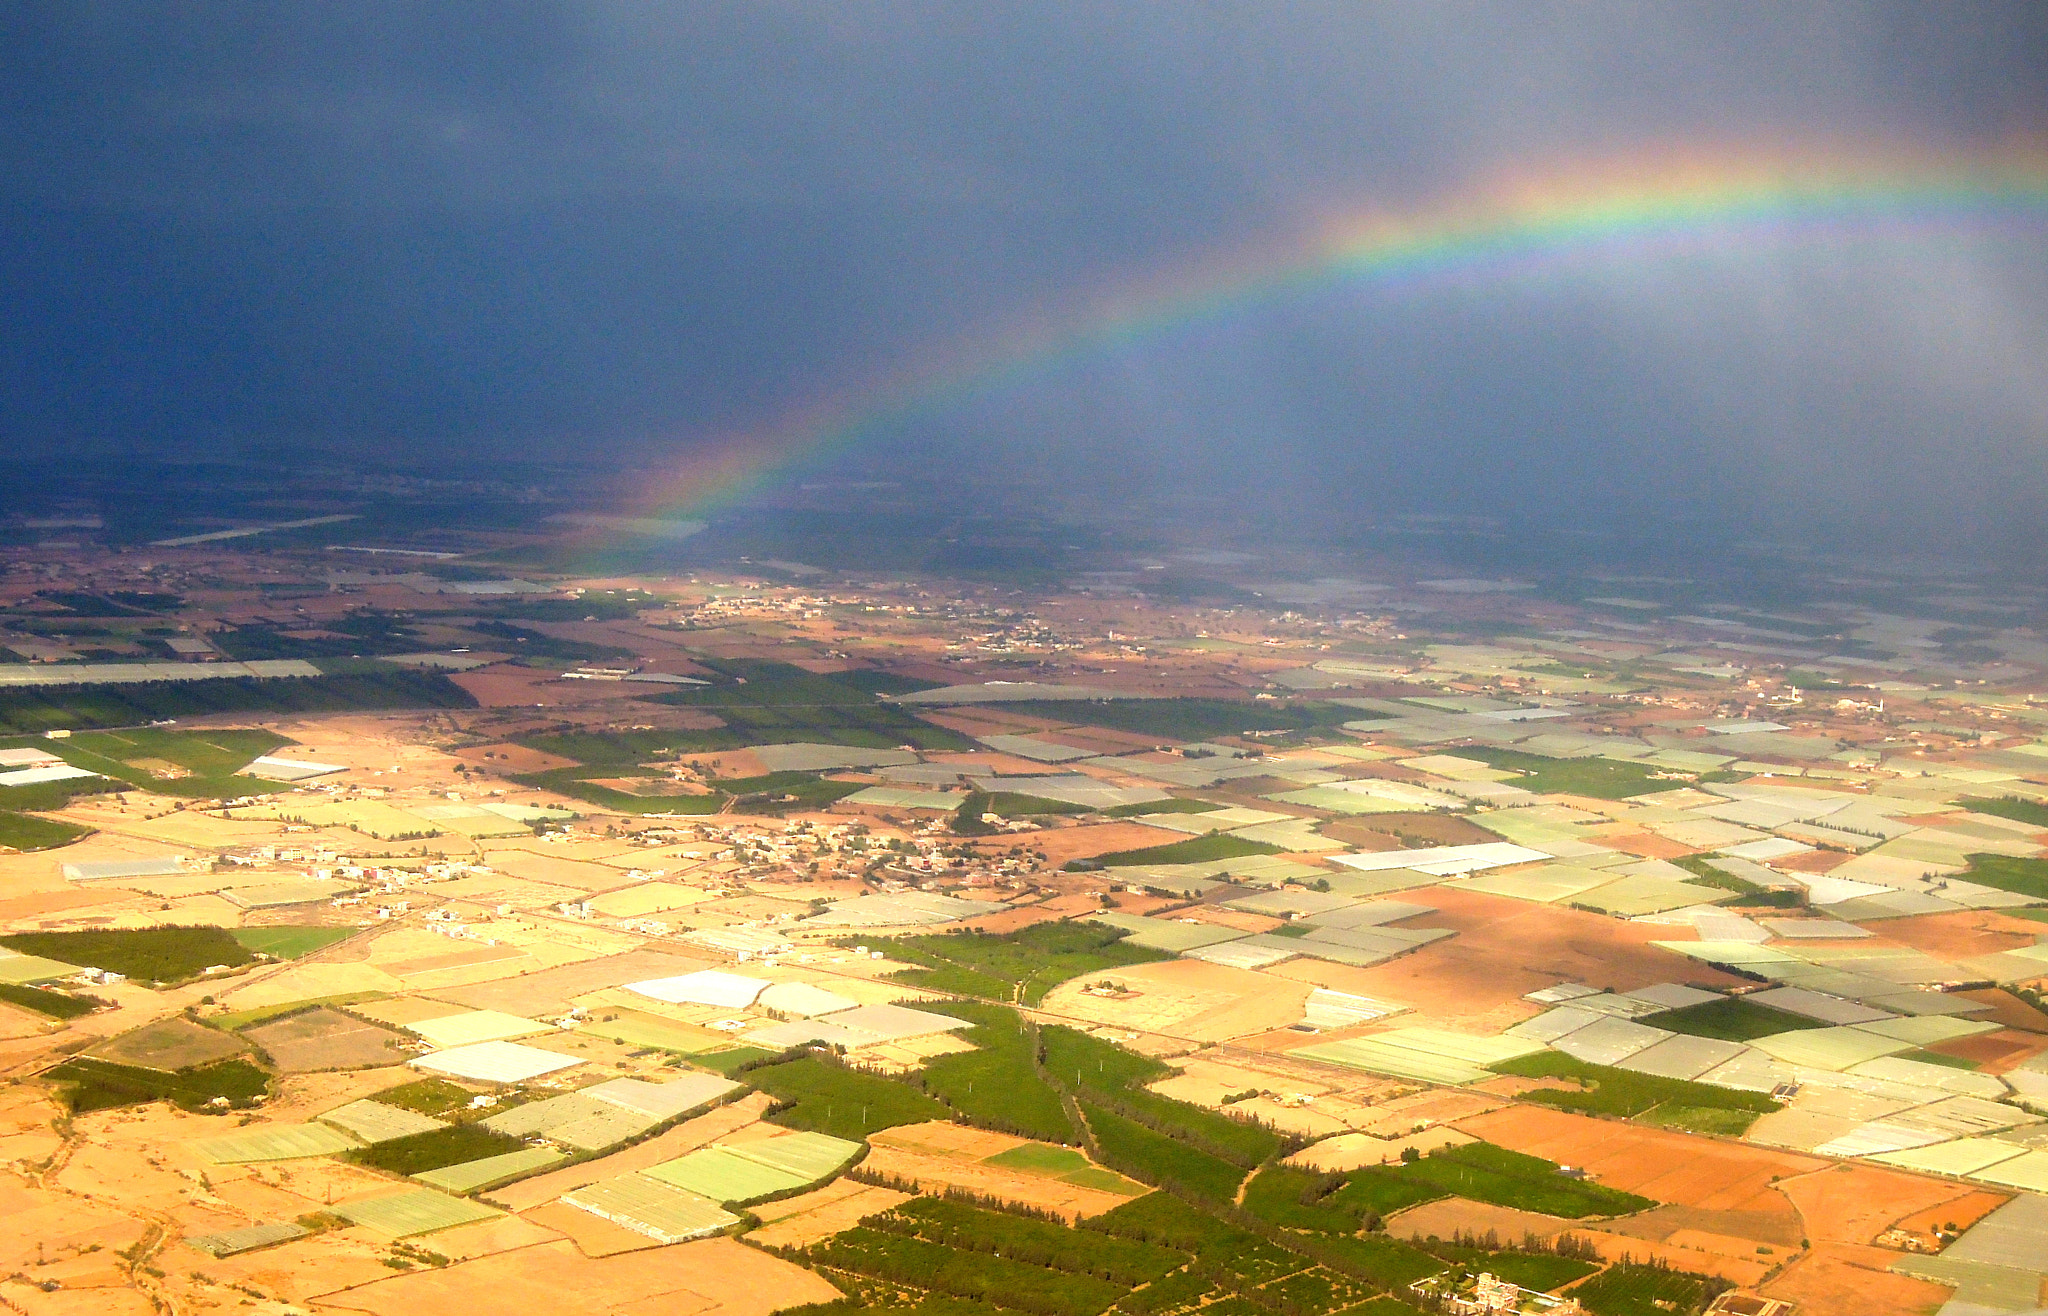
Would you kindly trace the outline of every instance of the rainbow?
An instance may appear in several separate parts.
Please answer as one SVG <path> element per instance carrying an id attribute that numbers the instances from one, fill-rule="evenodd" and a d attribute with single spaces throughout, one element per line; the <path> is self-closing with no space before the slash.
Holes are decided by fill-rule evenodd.
<path id="1" fill-rule="evenodd" d="M 1096 293 L 1072 306 L 1041 312 L 995 337 L 931 353 L 849 395 L 815 401 L 759 429 L 692 440 L 688 453 L 636 503 L 638 516 L 659 518 L 698 514 L 743 496 L 795 464 L 858 444 L 901 423 L 1053 367 L 1196 325 L 1215 323 L 1333 288 L 1351 287 L 1385 292 L 1494 287 L 1632 262 L 1791 245 L 1826 246 L 1885 239 L 1936 242 L 1987 229 L 2036 230 L 2048 224 L 2048 144 L 2028 142 L 1969 152 L 1832 152 L 1764 158 L 1680 151 L 1548 173 L 1508 175 L 1434 206 L 1403 212 L 1374 211 Z"/>

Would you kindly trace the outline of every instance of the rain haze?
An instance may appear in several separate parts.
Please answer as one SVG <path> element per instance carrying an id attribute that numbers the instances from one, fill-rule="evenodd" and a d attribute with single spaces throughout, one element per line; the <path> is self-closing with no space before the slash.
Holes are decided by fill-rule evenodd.
<path id="1" fill-rule="evenodd" d="M 855 4 L 16 5 L 4 21 L 0 417 L 10 451 L 28 458 L 545 459 L 665 471 L 778 434 L 750 489 L 803 470 L 961 467 L 1133 503 L 1206 493 L 1344 522 L 1389 511 L 1621 526 L 1680 520 L 1744 533 L 1986 544 L 2032 533 L 2048 483 L 2048 226 L 2040 196 L 2048 118 L 2048 19 L 2039 5 Z M 1719 171 L 1933 177 L 2001 153 L 2019 161 L 2021 189 L 2006 201 L 1819 226 L 1707 221 L 1677 242 L 1595 246 L 1525 270 L 1459 269 L 1401 283 L 1314 271 L 1331 234 L 1372 217 L 1413 217 L 1520 192 Z"/>

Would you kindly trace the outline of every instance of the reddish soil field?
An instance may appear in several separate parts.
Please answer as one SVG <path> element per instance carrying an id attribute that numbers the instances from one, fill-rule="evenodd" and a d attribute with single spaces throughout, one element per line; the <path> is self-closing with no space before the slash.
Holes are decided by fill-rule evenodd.
<path id="1" fill-rule="evenodd" d="M 1114 822 L 1029 833 L 1025 838 L 1030 846 L 1045 853 L 1049 863 L 1056 867 L 1076 858 L 1091 858 L 1108 853 L 1154 847 L 1188 839 L 1184 834 L 1131 822 Z"/>
<path id="2" fill-rule="evenodd" d="M 1994 1074 L 2005 1073 L 2048 1048 L 2048 1035 L 2018 1032 L 2009 1029 L 1973 1037 L 1953 1039 L 1930 1045 L 1927 1049 L 1936 1053 L 1970 1061 L 1986 1072 Z"/>
<path id="3" fill-rule="evenodd" d="M 321 1298 L 322 1305 L 389 1316 L 473 1316 L 480 1294 L 517 1294 L 519 1308 L 562 1316 L 653 1316 L 657 1313 L 717 1312 L 721 1316 L 764 1316 L 788 1306 L 835 1300 L 841 1295 L 822 1277 L 729 1238 L 723 1237 L 596 1258 L 586 1257 L 568 1240 L 540 1244 L 437 1269 L 412 1272 Z"/>
<path id="4" fill-rule="evenodd" d="M 1809 1174 L 1827 1164 L 1817 1159 L 1748 1145 L 1591 1118 L 1533 1106 L 1514 1106 L 1458 1121 L 1460 1130 L 1516 1151 L 1583 1168 L 1604 1185 L 1726 1218 L 1718 1232 L 1749 1236 L 1769 1218 L 1790 1218 L 1793 1205 L 1771 1182 L 1788 1176 Z M 1778 1224 L 1769 1224 L 1766 1239 L 1782 1238 Z M 1702 1228 L 1709 1222 L 1694 1219 L 1690 1227 Z"/>
<path id="5" fill-rule="evenodd" d="M 1654 940 L 1685 939 L 1680 928 L 1635 923 L 1436 885 L 1414 894 L 1417 901 L 1437 907 L 1426 924 L 1456 929 L 1458 935 L 1393 961 L 1367 969 L 1352 969 L 1324 985 L 1414 1004 L 1438 1021 L 1490 1031 L 1535 1014 L 1537 1008 L 1520 999 L 1525 993 L 1567 980 L 1623 990 L 1668 981 L 1725 989 L 1743 980 L 1648 944 Z M 1304 971 L 1283 964 L 1273 971 L 1283 977 Z"/>
<path id="6" fill-rule="evenodd" d="M 1617 833 L 1608 833 L 1601 836 L 1601 843 L 1625 852 L 1648 858 L 1669 860 L 1693 853 L 1693 847 L 1645 831 L 1628 831 Z"/>
<path id="7" fill-rule="evenodd" d="M 1992 1012 L 1976 1017 L 1995 1022 L 2008 1029 L 2037 1034 L 2048 1034 L 2048 1016 L 2009 992 L 1999 989 L 1960 992 L 1956 995 L 1993 1006 Z"/>
<path id="8" fill-rule="evenodd" d="M 1981 1193 L 1966 1184 L 1913 1175 L 1859 1162 L 1846 1162 L 1818 1172 L 1783 1181 L 1779 1187 L 1800 1211 L 1813 1241 L 1865 1245 L 1900 1221 Z"/>
<path id="9" fill-rule="evenodd" d="M 510 743 L 500 743 L 466 748 L 453 751 L 455 757 L 473 764 L 478 764 L 498 770 L 519 773 L 530 773 L 577 766 L 575 760 Z"/>
<path id="10" fill-rule="evenodd" d="M 1877 930 L 1882 939 L 1899 943 L 1934 956 L 1951 960 L 1991 954 L 2032 945 L 2041 926 L 2014 920 L 1991 911 L 1962 911 L 1885 920 Z"/>
<path id="11" fill-rule="evenodd" d="M 1987 1191 L 1974 1191 L 1955 1199 L 1902 1218 L 1894 1226 L 1918 1234 L 1930 1234 L 1937 1230 L 1952 1226 L 1965 1231 L 1996 1209 L 2011 1200 L 2011 1194 Z"/>
<path id="12" fill-rule="evenodd" d="M 1926 1281 L 1892 1273 L 1885 1268 L 1900 1254 L 1872 1247 L 1821 1242 L 1758 1290 L 1762 1295 L 1795 1303 L 1799 1311 L 1821 1316 L 1833 1313 L 1852 1313 L 1856 1316 L 1925 1316 L 1943 1306 L 1952 1290 Z"/>
<path id="13" fill-rule="evenodd" d="M 1775 866 L 1792 871 L 1813 874 L 1824 874 L 1849 861 L 1853 855 L 1840 851 L 1819 849 L 1772 860 Z"/>

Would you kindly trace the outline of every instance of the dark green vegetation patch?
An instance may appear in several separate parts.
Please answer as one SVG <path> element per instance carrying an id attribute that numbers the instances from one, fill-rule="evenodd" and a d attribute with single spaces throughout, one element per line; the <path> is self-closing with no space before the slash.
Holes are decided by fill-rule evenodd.
<path id="1" fill-rule="evenodd" d="M 1339 727 L 1364 715 L 1356 708 L 1316 701 L 1262 701 L 1257 703 L 1197 698 L 1086 702 L 1064 701 L 1027 701 L 1003 704 L 1004 710 L 1074 725 L 1086 725 L 1160 737 L 1163 741 L 1192 742 L 1253 732 L 1304 731 Z"/>
<path id="2" fill-rule="evenodd" d="M 905 1084 L 852 1069 L 821 1057 L 803 1057 L 780 1064 L 747 1070 L 735 1076 L 775 1098 L 782 1105 L 766 1118 L 782 1126 L 856 1140 L 885 1128 L 948 1118 L 948 1108 L 924 1093 Z"/>
<path id="3" fill-rule="evenodd" d="M 0 692 L 0 734 L 27 734 L 62 728 L 134 727 L 169 718 L 187 718 L 229 713 L 315 713 L 407 708 L 475 708 L 476 700 L 443 674 L 393 669 L 382 671 L 349 671 L 316 677 L 240 678 L 101 686 L 13 688 Z"/>
<path id="4" fill-rule="evenodd" d="M 1556 759 L 1519 751 L 1481 746 L 1469 746 L 1458 749 L 1459 755 L 1480 760 L 1496 768 L 1526 774 L 1510 784 L 1539 793 L 1564 793 L 1604 799 L 1618 799 L 1651 792 L 1679 783 L 1658 780 L 1653 774 L 1669 770 L 1596 758 Z"/>
<path id="5" fill-rule="evenodd" d="M 945 1101 L 968 1124 L 1058 1144 L 1076 1142 L 1078 1137 L 1058 1094 L 1039 1073 L 1034 1062 L 1037 1039 L 1034 1031 L 1018 1013 L 1002 1006 L 955 1000 L 943 1006 L 946 1014 L 975 1024 L 961 1036 L 977 1049 L 936 1057 L 924 1069 L 925 1090 Z"/>
<path id="6" fill-rule="evenodd" d="M 1961 806 L 1969 811 L 2000 817 L 2042 828 L 2048 828 L 2048 804 L 2014 797 L 2005 797 L 1994 799 L 1973 798 L 1960 801 Z"/>
<path id="7" fill-rule="evenodd" d="M 453 1118 L 465 1113 L 475 1093 L 449 1080 L 430 1078 L 418 1080 L 373 1094 L 370 1099 L 379 1103 L 435 1118 Z"/>
<path id="8" fill-rule="evenodd" d="M 1728 1041 L 1743 1042 L 1784 1032 L 1828 1027 L 1822 1021 L 1737 998 L 1725 998 L 1644 1017 L 1637 1021 L 1646 1025 L 1688 1035 Z"/>
<path id="9" fill-rule="evenodd" d="M 93 828 L 67 822 L 42 818 L 22 813 L 0 811 L 0 847 L 25 852 L 53 849 L 69 844 L 91 833 Z"/>
<path id="10" fill-rule="evenodd" d="M 76 1018 L 91 1013 L 100 1006 L 101 1002 L 32 986 L 0 983 L 0 1001 L 34 1011 L 52 1018 L 65 1019 Z"/>
<path id="11" fill-rule="evenodd" d="M 522 1139 L 493 1131 L 479 1124 L 460 1124 L 381 1142 L 345 1153 L 347 1158 L 363 1165 L 401 1175 L 410 1175 L 521 1150 L 524 1145 Z"/>
<path id="12" fill-rule="evenodd" d="M 1738 1135 L 1761 1115 L 1779 1108 L 1768 1094 L 1732 1090 L 1683 1080 L 1640 1074 L 1618 1068 L 1588 1064 L 1558 1052 L 1545 1051 L 1492 1065 L 1499 1072 L 1533 1078 L 1564 1078 L 1578 1081 L 1584 1090 L 1538 1089 L 1524 1093 L 1517 1099 L 1584 1113 L 1635 1119 L 1655 1125 L 1695 1132 Z"/>
<path id="13" fill-rule="evenodd" d="M 1061 921 L 1037 924 L 1008 934 L 963 933 L 901 938 L 890 942 L 890 957 L 922 966 L 899 974 L 896 980 L 925 989 L 1035 1005 L 1056 984 L 1091 972 L 1172 958 L 1165 953 L 1127 944 L 1125 932 L 1094 923 Z"/>
<path id="14" fill-rule="evenodd" d="M 738 660 L 706 661 L 718 678 L 715 684 L 648 696 L 648 701 L 709 711 L 726 724 L 723 728 L 668 733 L 684 750 L 707 751 L 774 743 L 816 742 L 875 748 L 972 749 L 977 744 L 963 735 L 919 720 L 894 704 L 881 701 L 859 681 L 844 679 L 841 674 L 816 674 L 788 664 Z"/>
<path id="15" fill-rule="evenodd" d="M 0 946 L 22 953 L 95 968 L 140 981 L 169 982 L 187 979 L 214 965 L 238 966 L 253 962 L 255 955 L 226 930 L 212 926 L 168 926 L 146 929 L 19 933 L 0 938 Z"/>
<path id="16" fill-rule="evenodd" d="M 1978 853 L 1967 856 L 1968 868 L 1961 876 L 1966 880 L 2048 902 L 2048 860 Z"/>
<path id="17" fill-rule="evenodd" d="M 74 1057 L 46 1072 L 45 1077 L 59 1084 L 68 1108 L 78 1113 L 168 1099 L 185 1109 L 199 1109 L 223 1097 L 231 1106 L 246 1107 L 260 1100 L 268 1092 L 268 1074 L 247 1061 L 236 1059 L 172 1073 Z"/>
<path id="18" fill-rule="evenodd" d="M 1676 1271 L 1661 1266 L 1622 1262 L 1591 1278 L 1571 1291 L 1596 1316 L 1689 1316 L 1702 1310 L 1712 1298 L 1729 1286 L 1725 1282 L 1705 1276 Z"/>
<path id="19" fill-rule="evenodd" d="M 278 925 L 237 929 L 232 932 L 234 939 L 250 951 L 288 960 L 295 959 L 332 945 L 354 934 L 358 929 L 347 927 Z"/>
<path id="20" fill-rule="evenodd" d="M 1091 865 L 1113 866 L 1198 863 L 1280 853 L 1282 847 L 1244 839 L 1219 831 L 1181 841 L 1141 849 L 1103 854 L 1090 860 Z"/>

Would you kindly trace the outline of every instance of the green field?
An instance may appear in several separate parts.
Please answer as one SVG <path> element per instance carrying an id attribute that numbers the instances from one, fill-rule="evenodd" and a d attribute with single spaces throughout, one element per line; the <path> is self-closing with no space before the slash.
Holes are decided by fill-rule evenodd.
<path id="1" fill-rule="evenodd" d="M 1979 853 L 1967 856 L 1969 868 L 1960 876 L 1966 880 L 2048 902 L 2048 859 L 2022 858 Z"/>
<path id="2" fill-rule="evenodd" d="M 1258 703 L 1196 698 L 1084 702 L 1060 701 L 1028 701 L 1003 704 L 1004 710 L 1074 725 L 1086 725 L 1156 736 L 1175 742 L 1201 741 L 1253 731 L 1306 731 L 1322 728 L 1335 728 L 1364 716 L 1358 709 L 1315 701 L 1262 701 Z"/>
<path id="3" fill-rule="evenodd" d="M 944 1007 L 948 1015 L 971 1021 L 975 1026 L 960 1036 L 978 1049 L 940 1056 L 927 1063 L 923 1076 L 926 1090 L 951 1106 L 966 1123 L 1048 1142 L 1069 1143 L 1078 1139 L 1058 1094 L 1039 1074 L 1033 1061 L 1037 1044 L 1035 1033 L 1016 1012 L 1001 1006 L 967 1001 L 952 1001 Z"/>
<path id="4" fill-rule="evenodd" d="M 66 1019 L 79 1017 L 93 1012 L 101 1004 L 93 1000 L 35 987 L 8 983 L 0 983 L 0 1002 L 25 1008 L 53 1018 Z"/>
<path id="5" fill-rule="evenodd" d="M 0 692 L 0 734 L 38 734 L 46 730 L 144 726 L 153 721 L 230 713 L 329 712 L 401 708 L 475 708 L 475 699 L 443 675 L 393 669 L 386 671 L 348 672 L 313 678 L 233 678 L 107 686 L 13 688 Z"/>
<path id="6" fill-rule="evenodd" d="M 1279 846 L 1244 839 L 1218 832 L 1185 840 L 1141 849 L 1103 854 L 1088 861 L 1091 866 L 1113 866 L 1200 863 L 1209 861 L 1281 853 Z"/>
<path id="7" fill-rule="evenodd" d="M 1828 1026 L 1817 1020 L 1737 998 L 1724 998 L 1648 1016 L 1638 1021 L 1646 1025 L 1688 1035 L 1730 1041 L 1743 1042 L 1788 1031 L 1822 1028 Z"/>
<path id="8" fill-rule="evenodd" d="M 356 933 L 358 929 L 350 927 L 333 927 L 280 925 L 238 929 L 231 932 L 234 939 L 248 950 L 286 960 L 295 959 L 334 944 Z"/>
<path id="9" fill-rule="evenodd" d="M 899 974 L 897 981 L 928 989 L 1034 1005 L 1056 984 L 1087 973 L 1172 958 L 1164 953 L 1129 945 L 1122 931 L 1087 922 L 1047 922 L 1006 934 L 965 933 L 899 938 L 890 942 L 890 958 L 922 966 Z"/>
<path id="10" fill-rule="evenodd" d="M 1164 1187 L 1171 1186 L 1211 1201 L 1227 1202 L 1233 1199 L 1246 1171 L 1241 1167 L 1126 1118 L 1102 1106 L 1082 1102 L 1082 1110 L 1095 1137 L 1100 1161 L 1109 1167 L 1142 1182 Z"/>
<path id="11" fill-rule="evenodd" d="M 1712 1298 L 1727 1287 L 1725 1281 L 1649 1265 L 1622 1261 L 1571 1290 L 1595 1316 L 1689 1316 L 1702 1310 Z"/>
<path id="12" fill-rule="evenodd" d="M 1184 1252 L 1151 1244 L 945 1200 L 922 1197 L 862 1222 L 865 1226 L 971 1252 L 989 1252 L 1050 1269 L 1092 1275 L 1128 1287 L 1151 1283 L 1184 1266 L 1190 1258 Z"/>
<path id="13" fill-rule="evenodd" d="M 1593 1216 L 1618 1216 L 1648 1209 L 1656 1204 L 1643 1197 L 1562 1175 L 1555 1163 L 1481 1142 L 1439 1150 L 1412 1162 L 1372 1172 L 1426 1185 L 1452 1195 L 1508 1207 L 1575 1219 Z"/>
<path id="14" fill-rule="evenodd" d="M 908 745 L 921 749 L 970 749 L 977 746 L 970 738 L 920 720 L 894 704 L 881 702 L 865 685 L 874 682 L 843 679 L 839 674 L 815 674 L 787 664 L 744 660 L 706 660 L 704 665 L 718 673 L 718 683 L 643 697 L 648 701 L 709 711 L 726 724 L 723 728 L 668 733 L 686 750 L 707 751 L 773 743 L 814 742 L 885 748 Z"/>
<path id="15" fill-rule="evenodd" d="M 859 1225 L 807 1250 L 813 1264 L 930 1291 L 990 1303 L 1031 1316 L 1097 1316 L 1129 1291 L 1127 1287 L 1087 1274 L 1070 1273 L 986 1253 L 959 1250 L 920 1239 Z"/>
<path id="16" fill-rule="evenodd" d="M 1165 800 L 1147 803 L 1118 806 L 1100 811 L 1106 817 L 1129 817 L 1150 814 L 1196 814 L 1217 811 L 1225 806 L 1205 800 L 1175 797 Z"/>
<path id="17" fill-rule="evenodd" d="M 21 933 L 0 937 L 0 945 L 22 953 L 100 969 L 142 982 L 172 982 L 189 978 L 214 965 L 240 966 L 252 962 L 255 956 L 226 930 L 210 926 L 170 926 L 149 929 Z"/>
<path id="18" fill-rule="evenodd" d="M 392 1106 L 435 1118 L 453 1118 L 466 1112 L 475 1092 L 451 1081 L 437 1078 L 430 1078 L 415 1081 L 372 1094 L 370 1099 L 384 1105 Z"/>
<path id="19" fill-rule="evenodd" d="M 1526 774 L 1508 784 L 1540 793 L 1564 793 L 1604 799 L 1618 799 L 1650 792 L 1671 784 L 1654 778 L 1652 774 L 1669 770 L 1597 758 L 1559 759 L 1485 746 L 1466 746 L 1457 751 L 1460 755 L 1485 762 L 1493 767 Z"/>
<path id="20" fill-rule="evenodd" d="M 950 1113 L 945 1105 L 909 1085 L 847 1068 L 814 1056 L 747 1070 L 735 1076 L 787 1105 L 766 1118 L 788 1128 L 818 1132 L 852 1140 L 862 1140 L 875 1131 L 899 1125 L 946 1119 Z"/>
<path id="21" fill-rule="evenodd" d="M 0 847 L 25 852 L 53 849 L 72 843 L 92 833 L 93 829 L 86 826 L 15 812 L 0 812 Z"/>
<path id="22" fill-rule="evenodd" d="M 828 781 L 815 773 L 791 771 L 772 773 L 750 778 L 716 780 L 710 783 L 713 789 L 736 798 L 735 810 L 741 812 L 770 812 L 790 808 L 821 809 L 838 800 L 865 788 L 863 784 Z"/>
<path id="23" fill-rule="evenodd" d="M 525 1144 L 521 1139 L 485 1128 L 480 1124 L 461 1124 L 384 1141 L 346 1153 L 347 1158 L 359 1164 L 401 1175 L 411 1175 L 521 1150 Z"/>
<path id="24" fill-rule="evenodd" d="M 1499 1072 L 1526 1077 L 1551 1077 L 1578 1080 L 1585 1090 L 1536 1089 L 1522 1094 L 1518 1099 L 1585 1113 L 1636 1119 L 1653 1124 L 1690 1131 L 1733 1135 L 1743 1132 L 1759 1116 L 1779 1107 L 1767 1094 L 1738 1091 L 1687 1081 L 1640 1074 L 1616 1068 L 1588 1064 L 1558 1052 L 1544 1051 L 1492 1065 Z"/>
<path id="25" fill-rule="evenodd" d="M 268 1091 L 269 1075 L 246 1060 L 233 1059 L 194 1069 L 170 1073 L 81 1058 L 66 1060 L 42 1076 L 58 1084 L 68 1107 L 76 1113 L 167 1100 L 187 1109 L 204 1108 L 216 1098 L 225 1098 L 233 1108 L 251 1106 Z"/>
<path id="26" fill-rule="evenodd" d="M 1995 799 L 1967 798 L 1958 802 L 1966 810 L 2004 818 L 2048 829 L 2048 804 L 2014 797 L 2005 797 Z"/>

